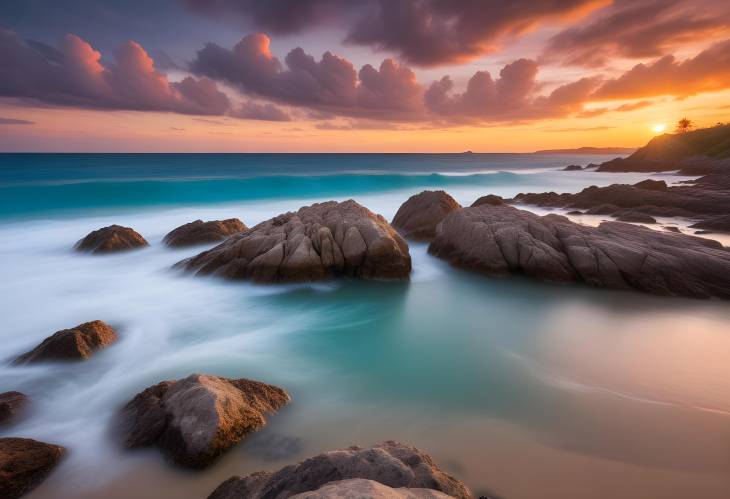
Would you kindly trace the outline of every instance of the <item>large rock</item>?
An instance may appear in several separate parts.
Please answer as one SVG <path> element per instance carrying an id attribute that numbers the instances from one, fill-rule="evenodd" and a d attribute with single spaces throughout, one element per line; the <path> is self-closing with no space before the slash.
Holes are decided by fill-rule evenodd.
<path id="1" fill-rule="evenodd" d="M 148 242 L 138 233 L 131 228 L 117 225 L 112 225 L 94 231 L 90 233 L 76 244 L 75 248 L 77 251 L 95 253 L 105 253 L 125 251 L 148 246 Z"/>
<path id="2" fill-rule="evenodd" d="M 96 320 L 82 324 L 70 329 L 61 330 L 53 334 L 32 350 L 16 358 L 14 362 L 20 364 L 43 361 L 64 360 L 86 360 L 97 350 L 106 347 L 118 340 L 117 334 L 112 327 L 100 320 Z"/>
<path id="3" fill-rule="evenodd" d="M 358 478 L 374 481 L 391 488 L 424 489 L 431 489 L 456 498 L 467 499 L 473 496 L 463 483 L 440 470 L 431 457 L 414 447 L 392 441 L 388 441 L 368 448 L 352 447 L 345 449 L 326 452 L 307 459 L 297 464 L 285 467 L 275 472 L 260 472 L 244 477 L 232 477 L 225 481 L 210 495 L 208 499 L 282 499 L 317 490 L 330 483 Z"/>
<path id="4" fill-rule="evenodd" d="M 638 211 L 633 209 L 623 209 L 616 211 L 612 214 L 618 221 L 634 223 L 651 224 L 657 223 L 656 219 L 649 215 Z"/>
<path id="5" fill-rule="evenodd" d="M 462 208 L 460 204 L 444 191 L 427 191 L 412 196 L 401 205 L 392 221 L 392 225 L 406 238 L 421 241 L 430 241 L 435 235 L 436 227 L 446 215 L 455 210 Z"/>
<path id="6" fill-rule="evenodd" d="M 487 194 L 489 195 L 482 196 L 473 202 L 471 206 L 478 206 L 484 204 L 495 205 L 499 205 L 504 204 L 504 199 L 500 196 L 495 195 L 491 194 Z"/>
<path id="7" fill-rule="evenodd" d="M 181 247 L 205 244 L 221 241 L 231 235 L 245 231 L 247 228 L 237 217 L 232 219 L 209 221 L 196 220 L 178 227 L 170 232 L 164 237 L 163 242 L 170 247 Z"/>
<path id="8" fill-rule="evenodd" d="M 429 252 L 457 266 L 493 275 L 524 274 L 541 280 L 559 282 L 584 282 L 594 286 L 624 289 L 633 289 L 656 294 L 706 298 L 713 297 L 730 298 L 730 252 L 716 241 L 690 236 L 660 232 L 641 226 L 617 222 L 606 222 L 597 227 L 582 226 L 557 215 L 540 216 L 509 206 L 483 206 L 456 211 L 445 218 L 429 248 Z"/>
<path id="9" fill-rule="evenodd" d="M 248 379 L 234 379 L 198 374 L 194 374 L 183 379 L 172 381 L 164 381 L 141 392 L 122 408 L 116 422 L 116 428 L 125 447 L 130 448 L 157 446 L 173 463 L 192 468 L 203 468 L 209 465 L 220 455 L 239 442 L 249 433 L 259 430 L 266 424 L 265 415 L 275 412 L 289 402 L 289 395 L 281 388 Z"/>
<path id="10" fill-rule="evenodd" d="M 61 459 L 65 451 L 63 447 L 24 438 L 0 438 L 0 496 L 4 499 L 16 499 L 27 493 L 38 485 L 46 478 Z"/>
<path id="11" fill-rule="evenodd" d="M 231 236 L 219 245 L 192 258 L 179 262 L 176 266 L 200 275 L 213 274 L 232 279 L 246 279 L 258 282 L 302 282 L 323 280 L 339 276 L 346 276 L 367 279 L 407 279 L 411 270 L 411 260 L 407 243 L 385 220 L 352 200 L 342 202 L 328 202 L 315 204 L 277 216 L 242 233 Z"/>
<path id="12" fill-rule="evenodd" d="M 703 229 L 707 231 L 711 231 L 730 232 L 730 214 L 726 215 L 721 215 L 707 218 L 700 221 L 689 226 L 693 228 Z M 728 207 L 729 212 L 730 211 L 730 207 Z"/>
<path id="13" fill-rule="evenodd" d="M 23 393 L 15 391 L 9 391 L 11 392 L 0 393 L 0 427 L 15 422 L 26 408 L 29 402 L 28 397 Z"/>
<path id="14" fill-rule="evenodd" d="M 361 479 L 350 479 L 333 482 L 311 492 L 306 492 L 289 497 L 292 499 L 353 499 L 357 498 L 378 499 L 449 499 L 453 497 L 431 489 L 421 488 L 392 488 L 373 480 Z"/>

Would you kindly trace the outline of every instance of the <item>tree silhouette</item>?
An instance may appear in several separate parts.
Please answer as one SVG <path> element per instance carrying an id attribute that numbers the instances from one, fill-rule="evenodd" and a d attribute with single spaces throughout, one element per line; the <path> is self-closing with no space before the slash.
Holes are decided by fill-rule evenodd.
<path id="1" fill-rule="evenodd" d="M 681 119 L 677 122 L 676 128 L 676 132 L 679 133 L 685 133 L 691 130 L 694 126 L 693 122 L 685 117 Z"/>

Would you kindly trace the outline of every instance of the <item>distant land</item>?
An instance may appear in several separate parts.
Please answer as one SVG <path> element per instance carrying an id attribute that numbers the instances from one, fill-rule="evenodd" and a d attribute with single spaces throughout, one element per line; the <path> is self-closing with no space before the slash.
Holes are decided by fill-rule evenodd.
<path id="1" fill-rule="evenodd" d="M 611 154 L 631 154 L 638 148 L 614 147 L 578 147 L 580 148 L 564 149 L 551 149 L 535 151 L 533 154 L 594 154 L 598 155 Z"/>

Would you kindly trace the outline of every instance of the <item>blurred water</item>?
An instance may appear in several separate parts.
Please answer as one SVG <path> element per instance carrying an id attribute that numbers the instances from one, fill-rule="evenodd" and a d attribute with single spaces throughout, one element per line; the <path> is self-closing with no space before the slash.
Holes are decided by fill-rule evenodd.
<path id="1" fill-rule="evenodd" d="M 201 498 L 229 475 L 276 468 L 328 449 L 397 438 L 423 448 L 476 491 L 511 498 L 553 497 L 724 498 L 730 493 L 730 312 L 726 302 L 670 299 L 580 287 L 556 287 L 519 279 L 489 279 L 452 269 L 427 254 L 425 245 L 411 244 L 415 272 L 410 283 L 337 282 L 313 285 L 261 286 L 182 276 L 170 270 L 170 265 L 202 249 L 171 250 L 160 245 L 164 233 L 189 220 L 237 216 L 250 225 L 312 201 L 350 197 L 391 219 L 401 202 L 424 186 L 412 184 L 369 190 L 352 181 L 354 193 L 302 190 L 291 194 L 276 188 L 270 196 L 209 201 L 133 204 L 135 194 L 125 182 L 116 182 L 131 200 L 124 205 L 100 203 L 65 212 L 56 200 L 38 212 L 8 213 L 0 223 L 0 355 L 7 359 L 30 348 L 54 331 L 98 318 L 115 325 L 122 340 L 83 363 L 0 367 L 0 391 L 18 389 L 33 398 L 31 417 L 2 434 L 31 437 L 68 446 L 69 454 L 57 470 L 30 498 Z M 166 465 L 155 450 L 121 453 L 107 435 L 113 411 L 139 391 L 161 380 L 181 377 L 193 372 L 259 379 L 285 387 L 294 401 L 271 420 L 266 429 L 250 437 L 209 470 L 193 473 L 176 470 Z M 524 190 L 576 190 L 590 183 L 602 185 L 621 179 L 634 182 L 638 177 L 525 169 L 492 186 L 477 182 L 443 185 L 464 205 L 489 192 L 510 196 Z M 151 247 L 126 254 L 97 257 L 74 254 L 70 247 L 90 230 L 113 223 L 133 226 L 149 240 Z"/>

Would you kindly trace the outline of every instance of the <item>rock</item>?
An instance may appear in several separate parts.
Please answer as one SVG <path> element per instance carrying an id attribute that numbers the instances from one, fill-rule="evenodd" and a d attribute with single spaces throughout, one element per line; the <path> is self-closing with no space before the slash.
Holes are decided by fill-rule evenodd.
<path id="1" fill-rule="evenodd" d="M 619 210 L 618 206 L 611 204 L 602 204 L 589 208 L 586 212 L 587 214 L 598 215 L 602 215 L 611 214 Z"/>
<path id="2" fill-rule="evenodd" d="M 163 242 L 170 247 L 181 247 L 211 243 L 223 240 L 229 236 L 247 230 L 247 227 L 237 218 L 204 222 L 201 220 L 196 220 L 178 227 L 170 232 L 164 237 Z"/>
<path id="3" fill-rule="evenodd" d="M 323 280 L 341 276 L 369 279 L 408 279 L 411 269 L 411 260 L 407 243 L 385 220 L 352 200 L 342 202 L 326 202 L 304 207 L 295 212 L 286 213 L 264 222 L 242 233 L 231 236 L 219 245 L 192 258 L 179 262 L 176 267 L 201 275 L 212 274 L 231 279 L 246 279 L 258 282 L 302 282 Z"/>
<path id="4" fill-rule="evenodd" d="M 584 226 L 557 215 L 540 216 L 506 205 L 469 208 L 452 213 L 443 220 L 429 249 L 430 253 L 447 261 L 453 265 L 491 275 L 523 274 L 541 280 L 563 283 L 582 282 L 595 286 L 622 289 L 632 289 L 655 294 L 703 298 L 730 298 L 730 253 L 719 242 L 686 235 L 664 233 L 641 226 L 617 222 L 606 222 L 597 227 Z"/>
<path id="5" fill-rule="evenodd" d="M 669 188 L 664 180 L 658 180 L 647 179 L 632 185 L 640 189 L 658 191 L 665 191 Z"/>
<path id="6" fill-rule="evenodd" d="M 125 448 L 159 447 L 163 454 L 176 464 L 192 468 L 203 468 L 209 465 L 219 456 L 238 443 L 249 433 L 260 430 L 266 423 L 264 415 L 276 412 L 290 401 L 289 395 L 281 388 L 248 379 L 232 379 L 208 375 L 194 374 L 183 379 L 158 383 L 139 393 L 121 409 L 116 422 L 116 428 Z"/>
<path id="7" fill-rule="evenodd" d="M 657 223 L 656 219 L 649 215 L 630 209 L 621 209 L 612 214 L 616 219 L 623 222 L 640 223 L 649 224 L 653 224 Z"/>
<path id="8" fill-rule="evenodd" d="M 0 438 L 0 496 L 4 499 L 16 499 L 27 493 L 37 486 L 47 477 L 63 456 L 65 449 L 61 446 L 49 444 L 26 438 Z"/>
<path id="9" fill-rule="evenodd" d="M 496 205 L 504 204 L 504 199 L 499 196 L 490 194 L 481 197 L 474 201 L 471 206 L 478 206 L 483 204 Z"/>
<path id="10" fill-rule="evenodd" d="M 401 205 L 392 221 L 392 226 L 400 232 L 405 238 L 422 241 L 429 241 L 434 237 L 436 225 L 450 212 L 461 208 L 460 204 L 444 191 L 427 191 L 412 196 Z"/>
<path id="11" fill-rule="evenodd" d="M 75 249 L 80 252 L 101 253 L 106 253 L 124 251 L 142 247 L 148 246 L 148 242 L 138 233 L 131 228 L 117 225 L 113 225 L 96 230 L 90 233 L 76 244 Z"/>
<path id="12" fill-rule="evenodd" d="M 667 231 L 677 233 L 681 233 L 681 231 L 678 227 L 674 226 L 663 226 L 663 229 Z"/>
<path id="13" fill-rule="evenodd" d="M 566 215 L 583 215 L 583 212 L 579 210 L 571 210 L 566 213 Z"/>
<path id="14" fill-rule="evenodd" d="M 16 358 L 14 364 L 22 364 L 42 361 L 63 360 L 86 360 L 97 350 L 108 346 L 119 338 L 113 328 L 102 321 L 96 320 L 72 328 L 59 331 L 50 336 L 32 350 Z"/>
<path id="15" fill-rule="evenodd" d="M 326 452 L 307 459 L 297 464 L 287 466 L 275 472 L 258 472 L 245 477 L 232 477 L 220 484 L 208 499 L 241 499 L 286 498 L 298 494 L 316 491 L 322 487 L 333 482 L 358 478 L 374 481 L 391 488 L 400 489 L 431 489 L 456 498 L 469 499 L 473 496 L 463 483 L 440 470 L 431 457 L 416 448 L 398 442 L 388 441 L 368 448 L 352 447 L 345 449 Z"/>
<path id="16" fill-rule="evenodd" d="M 583 169 L 584 168 L 579 165 L 568 165 L 561 170 L 564 171 L 582 171 Z"/>
<path id="17" fill-rule="evenodd" d="M 707 218 L 689 226 L 693 228 L 703 229 L 707 231 L 713 231 L 730 232 L 730 215 L 721 215 Z M 730 210 L 730 207 L 727 208 Z"/>
<path id="18" fill-rule="evenodd" d="M 22 413 L 26 408 L 29 402 L 28 397 L 23 393 L 15 391 L 9 391 L 11 392 L 0 393 L 0 426 L 7 425 L 17 420 Z"/>
<path id="19" fill-rule="evenodd" d="M 399 488 L 395 489 L 371 480 L 357 478 L 332 482 L 312 492 L 306 492 L 290 496 L 290 499 L 345 499 L 356 498 L 379 499 L 449 499 L 453 497 L 431 489 L 421 488 Z"/>

